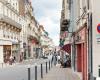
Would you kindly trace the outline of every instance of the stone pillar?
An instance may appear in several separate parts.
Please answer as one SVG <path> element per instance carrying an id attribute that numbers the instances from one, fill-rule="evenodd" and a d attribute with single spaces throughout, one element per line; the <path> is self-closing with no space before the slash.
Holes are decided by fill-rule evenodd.
<path id="1" fill-rule="evenodd" d="M 4 62 L 3 59 L 4 61 L 3 54 L 3 46 L 0 46 L 0 64 Z"/>

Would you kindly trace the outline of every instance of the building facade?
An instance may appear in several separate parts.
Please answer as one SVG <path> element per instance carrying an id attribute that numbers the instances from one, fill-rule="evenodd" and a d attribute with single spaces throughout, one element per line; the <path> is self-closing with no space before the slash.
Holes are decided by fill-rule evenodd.
<path id="1" fill-rule="evenodd" d="M 99 50 L 100 44 L 99 45 L 100 38 L 100 34 L 99 29 L 100 31 L 99 26 L 100 28 L 99 24 L 100 24 L 99 18 L 100 14 L 99 7 L 98 8 L 100 1 L 99 0 L 93 1 L 95 0 L 90 0 L 88 4 L 90 5 L 88 6 L 89 12 L 89 26 L 90 30 L 89 28 L 90 32 L 89 35 L 90 33 L 90 38 L 92 39 L 88 39 L 92 41 L 91 42 L 90 47 L 92 44 L 91 51 L 91 55 L 90 53 L 91 57 L 89 57 L 90 64 L 88 64 L 92 66 L 89 66 L 90 70 L 91 68 L 90 73 L 93 78 L 92 79 L 94 78 L 94 80 L 98 80 L 95 78 L 99 78 L 100 80 L 100 62 L 99 58 L 100 54 L 99 55 L 100 48 Z"/>
<path id="2" fill-rule="evenodd" d="M 72 34 L 70 38 L 70 39 L 72 42 L 71 41 L 72 45 L 71 52 L 72 68 L 73 70 L 79 72 L 81 74 L 82 78 L 82 80 L 88 80 L 88 28 L 87 30 L 88 24 L 88 20 L 87 16 L 88 18 L 87 11 L 87 6 L 88 8 L 87 0 L 71 0 L 69 6 L 70 4 L 70 24 L 69 31 L 70 29 Z"/>
<path id="3" fill-rule="evenodd" d="M 72 45 L 72 67 L 75 71 L 80 72 L 81 72 L 82 78 L 82 80 L 96 80 L 97 77 L 100 77 L 100 71 L 99 54 L 99 40 L 100 36 L 99 29 L 99 23 L 100 25 L 99 19 L 100 13 L 99 9 L 98 5 L 99 7 L 99 2 L 100 2 L 99 0 L 93 1 L 95 0 L 71 0 L 70 9 L 71 12 L 70 17 L 70 22 L 71 20 L 70 27 L 68 28 L 73 29 L 74 33 L 73 31 L 71 39 L 73 44 Z"/>
<path id="4" fill-rule="evenodd" d="M 66 49 L 62 47 L 66 47 L 68 53 L 71 52 L 69 50 L 71 49 L 67 49 L 67 47 L 71 47 L 68 45 L 72 44 L 70 43 L 70 39 L 69 36 L 70 38 L 70 33 L 68 33 L 69 31 L 68 29 L 69 25 L 69 21 L 70 17 L 69 13 L 70 15 L 69 4 L 69 0 L 62 0 L 62 9 L 61 13 L 60 26 L 60 47 L 64 49 Z"/>
<path id="5" fill-rule="evenodd" d="M 39 31 L 38 30 L 39 26 L 37 25 L 39 25 L 35 18 L 33 9 L 31 1 L 27 0 L 20 0 L 19 2 L 20 6 L 19 4 L 20 8 L 18 9 L 21 11 L 19 12 L 20 14 L 23 18 L 25 26 L 23 26 L 23 28 L 22 32 L 21 32 L 23 36 L 22 41 L 23 39 L 22 44 L 22 48 L 21 55 L 24 59 L 33 58 L 37 55 L 35 54 L 38 54 L 37 48 L 39 48 L 39 33 L 38 35 Z"/>
<path id="6" fill-rule="evenodd" d="M 10 61 L 10 57 L 14 57 L 14 56 L 16 57 L 16 61 L 18 61 L 18 62 L 23 60 L 26 59 L 30 58 L 34 58 L 37 53 L 38 53 L 37 48 L 39 48 L 39 33 L 38 28 L 39 28 L 38 24 L 39 25 L 35 18 L 33 8 L 30 0 L 0 0 L 0 63 L 4 63 L 4 62 L 6 63 Z"/>
<path id="7" fill-rule="evenodd" d="M 11 56 L 16 56 L 17 61 L 19 57 L 20 47 L 20 34 L 22 27 L 20 23 L 19 8 L 18 0 L 13 0 L 15 1 L 11 0 L 0 0 L 0 63 L 5 63 L 3 62 L 7 63 L 9 60 Z"/>

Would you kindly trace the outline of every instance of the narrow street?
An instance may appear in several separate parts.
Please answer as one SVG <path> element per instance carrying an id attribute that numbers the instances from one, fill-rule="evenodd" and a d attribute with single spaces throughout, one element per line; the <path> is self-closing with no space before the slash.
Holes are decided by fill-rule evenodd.
<path id="1" fill-rule="evenodd" d="M 100 7 L 99 9 L 100 4 L 100 0 L 0 0 L 0 80 L 100 80 Z"/>
<path id="2" fill-rule="evenodd" d="M 31 61 L 29 61 L 25 62 L 14 65 L 15 66 L 11 65 L 10 67 L 8 66 L 9 67 L 0 68 L 0 80 L 28 80 L 28 68 L 30 68 L 31 73 L 30 71 L 31 78 L 30 76 L 31 80 L 35 80 L 35 66 L 37 66 L 37 70 L 38 80 L 42 79 L 41 78 L 41 62 L 43 67 L 43 72 L 45 73 L 43 73 L 45 76 L 46 72 L 46 63 L 45 62 L 47 61 L 48 63 L 48 60 L 46 60 L 41 59 L 34 62 L 34 61 L 29 62 Z M 47 66 L 48 70 L 49 68 L 49 66 Z"/>

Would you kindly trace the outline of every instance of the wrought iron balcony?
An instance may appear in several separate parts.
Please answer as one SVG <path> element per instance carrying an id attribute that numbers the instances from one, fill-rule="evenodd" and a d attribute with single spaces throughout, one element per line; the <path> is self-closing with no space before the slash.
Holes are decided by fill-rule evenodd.
<path id="1" fill-rule="evenodd" d="M 0 22 L 4 22 L 9 24 L 17 28 L 22 29 L 22 28 L 21 24 L 20 24 L 8 17 L 4 15 L 1 15 L 0 13 Z"/>
<path id="2" fill-rule="evenodd" d="M 69 20 L 67 19 L 63 19 L 61 22 L 61 31 L 68 31 L 69 24 Z"/>
<path id="3" fill-rule="evenodd" d="M 62 26 L 61 31 L 68 31 L 68 27 L 63 27 Z"/>
<path id="4" fill-rule="evenodd" d="M 64 19 L 62 22 L 62 25 L 69 25 L 69 20 L 68 19 Z"/>

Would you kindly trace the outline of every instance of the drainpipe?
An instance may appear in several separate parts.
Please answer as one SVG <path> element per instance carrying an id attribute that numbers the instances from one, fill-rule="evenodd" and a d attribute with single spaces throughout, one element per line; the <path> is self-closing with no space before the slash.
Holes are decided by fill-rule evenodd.
<path id="1" fill-rule="evenodd" d="M 92 45 L 93 47 L 92 40 L 93 42 L 92 38 L 93 34 L 92 36 L 92 12 L 89 12 L 88 15 L 88 80 L 94 80 L 93 77 L 93 52 L 92 49 L 93 51 Z M 88 3 L 88 11 L 89 9 L 89 2 Z M 89 1 L 89 0 L 88 0 L 88 1 Z"/>
<path id="2" fill-rule="evenodd" d="M 75 32 L 73 35 L 74 42 L 73 43 L 73 60 L 74 72 L 76 68 L 76 53 L 75 40 Z"/>
<path id="3" fill-rule="evenodd" d="M 92 56 L 93 58 L 92 48 L 93 44 L 92 46 L 92 13 L 89 13 L 88 16 L 88 69 L 89 75 L 88 73 L 89 79 L 90 80 L 92 80 L 93 73 L 92 69 L 93 69 L 92 61 L 93 63 L 92 59 L 93 60 Z"/>
<path id="4" fill-rule="evenodd" d="M 73 39 L 72 46 L 71 59 L 71 66 L 74 71 L 75 71 L 75 42 L 74 35 L 73 32 L 71 38 Z"/>

